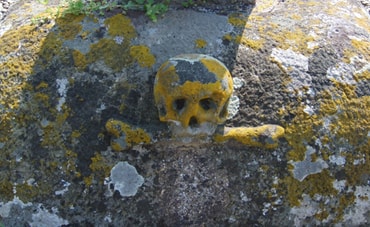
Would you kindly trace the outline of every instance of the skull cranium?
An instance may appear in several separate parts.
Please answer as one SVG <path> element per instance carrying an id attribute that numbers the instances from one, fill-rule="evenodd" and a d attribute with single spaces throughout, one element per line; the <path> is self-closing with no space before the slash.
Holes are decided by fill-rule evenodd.
<path id="1" fill-rule="evenodd" d="M 205 134 L 209 135 L 213 134 L 217 126 L 225 122 L 228 114 L 227 107 L 230 97 L 233 91 L 233 81 L 230 73 L 224 64 L 212 57 L 200 54 L 186 54 L 171 58 L 163 64 L 158 71 L 156 76 L 154 88 L 154 94 L 155 100 L 159 113 L 160 120 L 169 123 L 173 134 L 179 135 L 183 134 L 187 135 L 192 134 Z"/>

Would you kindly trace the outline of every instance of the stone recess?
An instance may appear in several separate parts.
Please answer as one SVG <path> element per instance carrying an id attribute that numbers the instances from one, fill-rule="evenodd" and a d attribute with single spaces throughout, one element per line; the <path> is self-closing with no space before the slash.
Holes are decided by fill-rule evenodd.
<path id="1" fill-rule="evenodd" d="M 328 1 L 311 0 L 307 1 L 287 0 L 283 1 L 259 0 L 252 4 L 248 1 L 197 1 L 188 9 L 175 4 L 155 24 L 140 12 L 130 12 L 125 16 L 117 10 L 108 12 L 103 16 L 68 15 L 64 17 L 57 16 L 59 1 L 51 1 L 46 5 L 28 1 L 2 1 L 0 30 L 0 225 L 9 226 L 270 226 L 365 226 L 370 224 L 370 121 L 370 20 L 367 1 L 346 0 Z M 224 137 L 207 136 L 194 140 L 176 140 L 165 123 L 160 121 L 154 95 L 155 76 L 161 65 L 171 57 L 190 53 L 205 54 L 220 60 L 230 71 L 234 84 L 232 115 L 214 132 Z"/>

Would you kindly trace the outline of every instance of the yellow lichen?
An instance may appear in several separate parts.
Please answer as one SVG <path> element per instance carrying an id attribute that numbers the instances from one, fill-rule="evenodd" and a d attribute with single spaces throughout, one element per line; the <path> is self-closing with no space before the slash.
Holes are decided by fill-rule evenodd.
<path id="1" fill-rule="evenodd" d="M 49 96 L 47 94 L 39 92 L 38 92 L 34 94 L 34 98 L 39 101 L 45 106 L 49 106 Z"/>
<path id="2" fill-rule="evenodd" d="M 59 35 L 65 39 L 74 39 L 77 35 L 82 29 L 82 26 L 81 21 L 83 20 L 85 16 L 83 15 L 77 15 L 69 14 L 69 15 L 62 17 L 58 18 L 56 21 L 56 22 L 58 26 Z"/>
<path id="3" fill-rule="evenodd" d="M 49 64 L 51 62 L 52 58 L 59 55 L 60 56 L 61 55 L 62 41 L 58 35 L 54 33 L 49 33 L 47 37 L 43 43 L 42 42 L 42 47 L 39 53 L 38 54 L 40 58 L 39 57 L 38 63 L 45 66 Z"/>
<path id="4" fill-rule="evenodd" d="M 365 40 L 362 40 L 352 39 L 351 42 L 352 45 L 355 50 L 355 52 L 362 55 L 366 61 L 370 62 L 370 42 Z"/>
<path id="5" fill-rule="evenodd" d="M 123 36 L 124 38 L 125 39 L 130 40 L 135 37 L 136 37 L 136 31 L 132 24 L 130 19 L 121 14 L 117 14 L 117 15 L 111 17 L 105 20 L 105 24 L 108 28 L 108 34 L 111 36 Z"/>
<path id="6" fill-rule="evenodd" d="M 44 89 L 44 88 L 48 88 L 48 84 L 46 82 L 42 82 L 34 88 L 37 90 Z"/>
<path id="7" fill-rule="evenodd" d="M 101 184 L 107 176 L 108 177 L 110 173 L 110 171 L 112 167 L 104 157 L 99 153 L 94 153 L 96 154 L 92 157 L 91 158 L 91 163 L 89 166 L 92 172 L 90 176 L 84 178 L 84 181 L 87 186 L 90 186 L 94 180 L 96 180 L 100 181 Z"/>
<path id="8" fill-rule="evenodd" d="M 296 115 L 294 119 L 290 123 L 290 124 L 285 127 L 285 137 L 292 148 L 292 150 L 287 153 L 288 157 L 288 160 L 297 161 L 303 161 L 305 157 L 306 151 L 306 144 L 315 140 L 316 136 L 316 128 L 321 127 L 323 120 L 314 115 L 312 116 L 304 112 L 303 107 L 299 107 L 296 111 Z"/>
<path id="9" fill-rule="evenodd" d="M 196 39 L 195 42 L 195 47 L 198 48 L 205 48 L 207 46 L 207 42 L 203 39 Z"/>
<path id="10" fill-rule="evenodd" d="M 262 49 L 263 46 L 265 42 L 263 39 L 250 39 L 246 37 L 242 36 L 237 36 L 235 39 L 235 41 L 236 43 L 244 45 L 244 46 L 252 48 L 253 50 L 257 50 Z"/>
<path id="11" fill-rule="evenodd" d="M 300 181 L 291 176 L 289 176 L 283 179 L 279 187 L 286 187 L 288 192 L 287 195 L 289 204 L 292 206 L 300 206 L 300 200 L 302 199 L 302 195 L 305 194 L 310 195 L 312 198 L 316 194 L 325 196 L 336 195 L 337 191 L 333 186 L 333 178 L 328 170 L 324 170 L 320 173 L 314 174 L 308 176 L 302 181 Z"/>
<path id="12" fill-rule="evenodd" d="M 108 120 L 105 126 L 109 134 L 113 136 L 113 138 L 111 141 L 111 146 L 113 150 L 117 151 L 121 151 L 129 147 L 131 147 L 138 144 L 147 144 L 151 142 L 151 138 L 150 135 L 140 128 L 133 128 L 129 125 L 123 122 L 118 120 L 111 119 L 109 120 Z"/>
<path id="13" fill-rule="evenodd" d="M 281 126 L 273 125 L 265 125 L 257 127 L 241 127 L 226 129 L 224 134 L 216 134 L 213 139 L 217 142 L 223 142 L 232 139 L 242 143 L 246 145 L 262 147 L 271 149 L 272 148 L 276 148 L 278 145 L 278 139 L 284 136 L 284 130 Z M 268 137 L 268 139 L 265 138 Z"/>
<path id="14" fill-rule="evenodd" d="M 130 54 L 132 58 L 136 60 L 141 67 L 150 67 L 154 65 L 156 60 L 154 56 L 154 55 L 151 54 L 150 49 L 146 46 L 138 45 L 140 46 L 134 46 L 130 47 Z"/>
<path id="15" fill-rule="evenodd" d="M 239 27 L 244 27 L 248 19 L 247 16 L 240 14 L 232 14 L 230 15 L 229 15 L 228 19 L 228 23 L 229 23 L 234 26 Z"/>
<path id="16" fill-rule="evenodd" d="M 299 52 L 305 54 L 310 54 L 315 50 L 313 49 L 309 49 L 307 43 L 315 41 L 315 38 L 306 32 L 299 28 L 295 28 L 290 30 L 291 29 L 282 30 L 278 32 L 271 30 L 267 31 L 266 34 L 269 37 L 273 39 L 278 43 L 278 47 L 282 49 L 291 49 L 294 51 Z"/>
<path id="17" fill-rule="evenodd" d="M 362 72 L 357 73 L 354 75 L 354 79 L 357 81 L 366 80 L 370 80 L 370 68 L 369 70 L 365 70 Z"/>
<path id="18" fill-rule="evenodd" d="M 132 64 L 133 60 L 129 53 L 130 51 L 129 44 L 127 43 L 118 44 L 112 39 L 103 38 L 98 42 L 91 45 L 91 50 L 86 56 L 87 62 L 90 64 L 99 60 L 105 61 L 105 64 L 112 68 L 115 71 L 119 71 L 126 66 Z"/>
<path id="19" fill-rule="evenodd" d="M 84 70 L 85 69 L 87 65 L 87 61 L 85 55 L 80 52 L 81 51 L 75 50 L 74 49 L 73 53 L 72 53 L 75 66 L 80 70 Z"/>

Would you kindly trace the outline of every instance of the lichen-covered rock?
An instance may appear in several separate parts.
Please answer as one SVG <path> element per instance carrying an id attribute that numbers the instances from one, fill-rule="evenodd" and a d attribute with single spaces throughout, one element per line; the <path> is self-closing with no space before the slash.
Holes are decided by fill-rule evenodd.
<path id="1" fill-rule="evenodd" d="M 370 15 L 359 1 L 343 0 L 324 2 L 318 0 L 300 1 L 279 1 L 259 0 L 245 11 L 239 11 L 226 15 L 210 13 L 199 6 L 198 11 L 172 9 L 155 24 L 142 15 L 125 16 L 111 11 L 104 16 L 69 16 L 61 18 L 46 12 L 56 12 L 56 7 L 44 12 L 46 6 L 33 2 L 18 1 L 0 25 L 0 221 L 6 226 L 53 224 L 57 225 L 140 226 L 263 225 L 295 226 L 312 225 L 331 225 L 356 226 L 369 224 L 370 162 L 370 66 Z M 231 118 L 225 122 L 227 127 L 247 129 L 237 136 L 225 133 L 221 143 L 210 140 L 182 141 L 172 140 L 166 124 L 160 121 L 153 94 L 154 78 L 161 64 L 171 57 L 189 53 L 207 54 L 221 60 L 230 71 L 234 82 L 234 105 Z M 136 174 L 140 187 L 128 197 L 105 184 L 116 163 L 129 162 L 143 179 Z M 260 132 L 258 139 L 249 141 L 252 126 L 262 131 L 271 123 L 283 128 L 267 128 L 266 137 Z"/>

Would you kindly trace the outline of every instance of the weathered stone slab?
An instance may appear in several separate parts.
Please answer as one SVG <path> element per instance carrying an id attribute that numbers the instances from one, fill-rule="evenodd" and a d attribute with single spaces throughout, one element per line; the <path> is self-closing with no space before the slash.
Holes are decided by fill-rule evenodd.
<path id="1" fill-rule="evenodd" d="M 331 225 L 356 226 L 369 224 L 370 162 L 370 19 L 365 7 L 355 0 L 317 1 L 284 1 L 258 0 L 255 6 L 228 15 L 202 11 L 172 9 L 155 23 L 140 15 L 125 16 L 113 11 L 103 17 L 73 16 L 58 18 L 45 11 L 47 7 L 32 1 L 17 1 L 0 25 L 0 220 L 5 226 L 80 225 L 112 226 L 251 225 L 301 226 L 306 225 Z M 212 137 L 181 140 L 172 137 L 166 124 L 160 121 L 153 94 L 154 78 L 161 64 L 171 57 L 191 53 L 206 54 L 221 60 L 229 69 L 234 81 L 233 114 L 220 129 L 226 135 L 218 139 Z M 285 133 L 277 146 L 266 146 L 265 141 L 278 140 L 267 125 L 280 125 Z M 236 129 L 248 129 L 235 137 Z M 116 170 L 128 171 L 121 175 Z"/>

